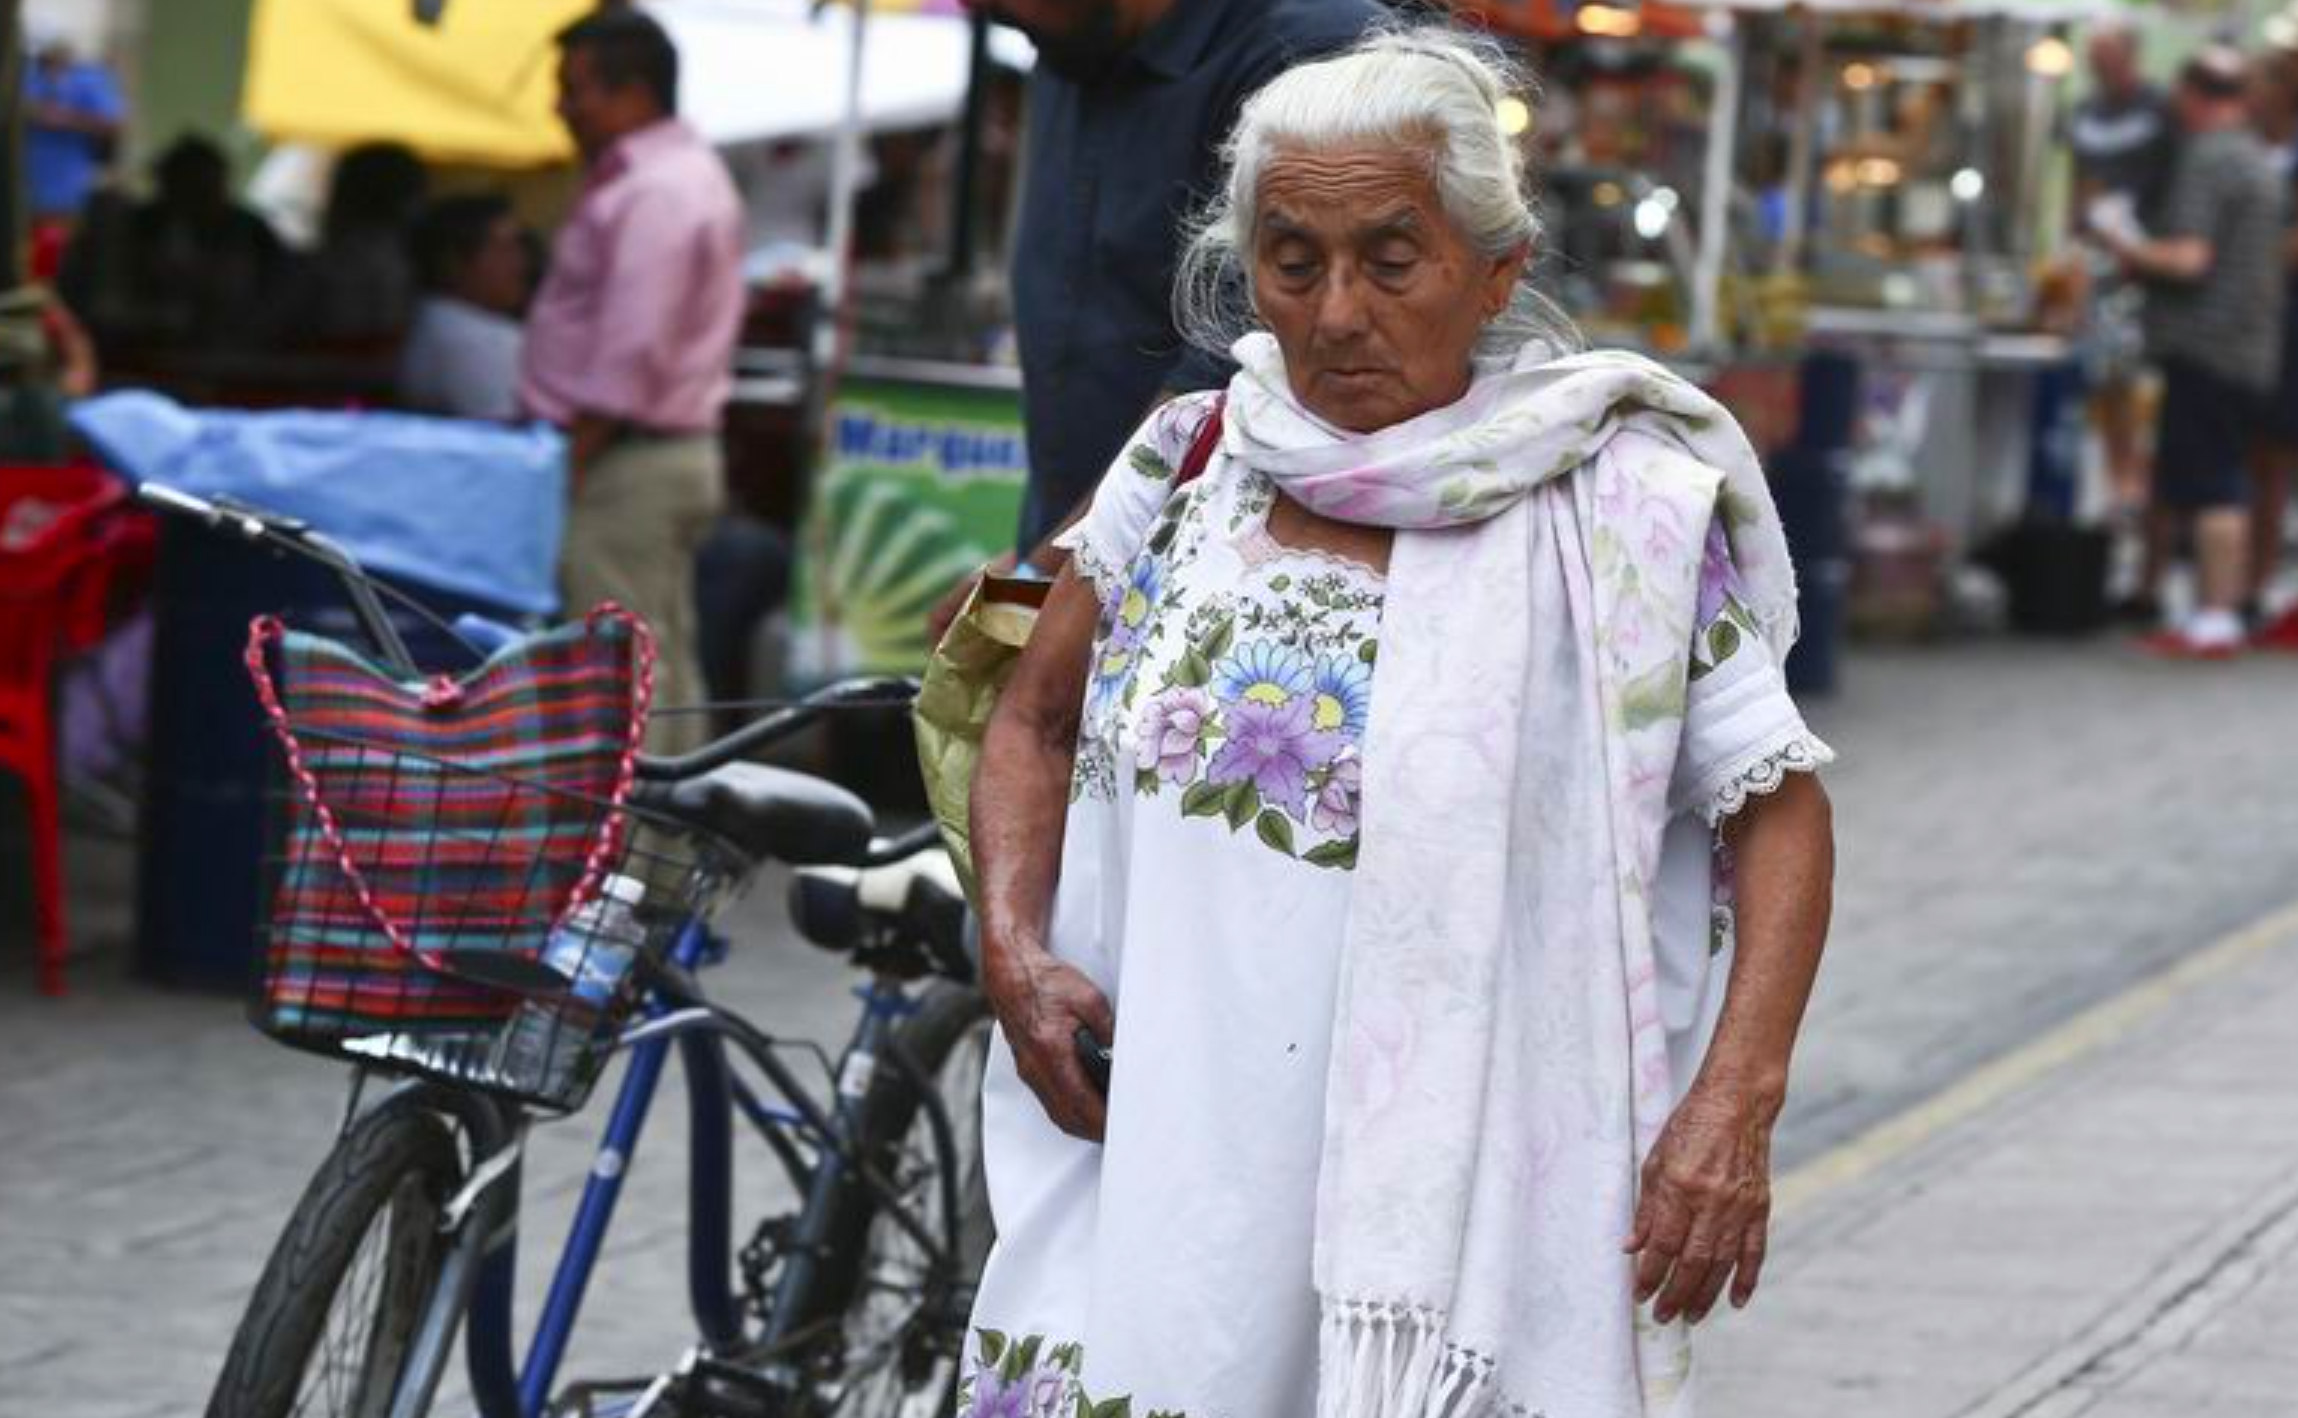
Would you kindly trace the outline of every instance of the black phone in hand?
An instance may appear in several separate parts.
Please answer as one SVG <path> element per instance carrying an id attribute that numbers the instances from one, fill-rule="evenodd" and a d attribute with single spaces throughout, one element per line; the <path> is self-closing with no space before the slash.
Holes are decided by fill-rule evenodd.
<path id="1" fill-rule="evenodd" d="M 1080 1026 L 1075 1032 L 1074 1039 L 1079 1060 L 1088 1079 L 1100 1095 L 1106 1099 L 1109 1092 L 1113 1051 L 1110 1046 L 1101 1042 L 1089 1027 Z"/>

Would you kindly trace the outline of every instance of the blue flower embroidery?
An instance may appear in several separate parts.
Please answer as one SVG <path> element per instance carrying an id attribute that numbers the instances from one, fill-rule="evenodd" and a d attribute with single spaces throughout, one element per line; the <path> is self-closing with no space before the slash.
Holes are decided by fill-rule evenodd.
<path id="1" fill-rule="evenodd" d="M 1162 586 L 1163 573 L 1161 560 L 1153 555 L 1136 559 L 1126 584 L 1118 596 L 1114 609 L 1112 634 L 1137 641 L 1142 635 L 1150 612 L 1155 604 Z"/>
<path id="2" fill-rule="evenodd" d="M 1354 739 L 1363 735 L 1368 716 L 1371 693 L 1372 667 L 1354 655 L 1325 655 L 1318 660 L 1313 675 L 1313 728 L 1322 731 L 1338 731 Z"/>
<path id="3" fill-rule="evenodd" d="M 1114 699 L 1126 682 L 1146 638 L 1150 617 L 1162 585 L 1163 569 L 1158 558 L 1145 556 L 1135 562 L 1124 585 L 1104 604 L 1102 639 L 1093 662 L 1093 678 L 1089 706 L 1096 711 Z"/>
<path id="4" fill-rule="evenodd" d="M 1312 683 L 1311 665 L 1299 651 L 1265 639 L 1245 644 L 1216 665 L 1212 687 L 1217 698 L 1229 702 L 1250 702 L 1278 708 L 1310 690 Z"/>

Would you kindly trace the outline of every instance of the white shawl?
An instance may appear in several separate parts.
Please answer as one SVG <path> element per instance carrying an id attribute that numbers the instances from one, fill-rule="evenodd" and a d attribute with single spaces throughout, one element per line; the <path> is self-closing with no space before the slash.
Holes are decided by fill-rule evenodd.
<path id="1" fill-rule="evenodd" d="M 1656 1326 L 1633 1304 L 1629 1233 L 1640 1164 L 1674 1096 L 1654 964 L 1652 910 L 1669 781 L 1682 725 L 1703 538 L 1720 509 L 1748 608 L 1780 657 L 1794 638 L 1794 585 L 1779 524 L 1753 450 L 1719 404 L 1654 363 L 1622 354 L 1589 354 L 1484 371 L 1458 403 L 1368 436 L 1335 431 L 1293 400 L 1273 338 L 1240 341 L 1222 445 L 1314 511 L 1396 529 L 1366 753 L 1361 854 L 1351 889 L 1316 1214 L 1315 1281 L 1322 1305 L 1319 1418 L 1680 1418 L 1689 1357 L 1683 1325 Z"/>

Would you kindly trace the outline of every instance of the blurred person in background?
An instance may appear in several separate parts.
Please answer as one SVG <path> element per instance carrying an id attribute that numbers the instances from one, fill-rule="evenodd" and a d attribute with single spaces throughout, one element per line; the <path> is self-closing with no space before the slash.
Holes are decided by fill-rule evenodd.
<path id="1" fill-rule="evenodd" d="M 566 432 L 570 506 L 561 564 L 562 583 L 571 612 L 611 599 L 648 618 L 661 644 L 655 703 L 670 707 L 702 700 L 691 585 L 694 555 L 723 502 L 718 420 L 731 388 L 732 355 L 743 311 L 741 205 L 721 159 L 677 114 L 678 52 L 658 22 L 636 11 L 607 8 L 560 33 L 559 111 L 588 169 L 578 204 L 556 237 L 550 267 L 530 313 L 519 388 L 521 410 Z M 659 719 L 649 743 L 670 753 L 697 742 L 705 725 L 699 716 Z"/>
<path id="2" fill-rule="evenodd" d="M 203 136 L 188 134 L 177 139 L 154 161 L 155 195 L 132 207 L 119 200 L 92 202 L 64 257 L 58 282 L 67 304 L 85 320 L 107 366 L 142 367 L 152 361 L 250 346 L 257 342 L 288 265 L 288 252 L 264 219 L 231 197 L 229 164 L 221 148 Z"/>
<path id="3" fill-rule="evenodd" d="M 534 270 L 524 232 L 506 199 L 492 194 L 449 197 L 430 204 L 414 225 L 409 247 L 422 291 L 399 361 L 398 390 L 401 401 L 410 409 L 456 417 L 510 422 L 518 416 L 518 384 L 523 337 L 521 318 L 532 290 Z"/>
<path id="4" fill-rule="evenodd" d="M 2169 96 L 2143 76 L 2138 33 L 2126 21 L 2107 21 L 2091 30 L 2087 48 L 2094 89 L 2071 113 L 2066 134 L 2075 164 L 2075 196 L 2079 215 L 2105 203 L 2141 226 L 2155 217 L 2168 190 L 2178 145 L 2179 121 Z M 2104 445 L 2116 514 L 2135 523 L 2147 504 L 2147 464 L 2142 425 L 2143 340 L 2140 326 L 2141 288 L 2122 279 L 2110 259 L 2094 278 L 2085 345 L 2095 418 Z M 2141 603 L 2133 608 L 2151 619 L 2154 610 Z"/>
<path id="5" fill-rule="evenodd" d="M 2279 567 L 2285 537 L 2288 494 L 2298 463 L 2298 294 L 2298 166 L 2298 8 L 2270 20 L 2264 32 L 2269 46 L 2257 65 L 2253 96 L 2254 124 L 2283 176 L 2286 200 L 2282 256 L 2285 276 L 2280 363 L 2276 387 L 2266 406 L 2253 455 L 2252 603 L 2261 615 Z M 2298 607 L 2292 607 L 2261 628 L 2258 639 L 2281 648 L 2298 648 Z"/>
<path id="6" fill-rule="evenodd" d="M 1371 0 L 968 0 L 1032 39 L 1040 58 L 1028 81 L 1021 203 L 1012 247 L 1013 315 L 1020 355 L 1029 470 L 1015 552 L 992 561 L 990 571 L 1053 574 L 1067 558 L 1052 536 L 1078 515 L 1141 415 L 1170 394 L 1221 386 L 1230 372 L 1226 362 L 1187 347 L 1171 318 L 1170 289 L 1187 216 L 1209 193 L 1221 148 L 1245 99 L 1284 67 L 1353 42 L 1384 11 Z M 969 577 L 933 612 L 928 631 L 937 642 L 973 583 Z"/>
<path id="7" fill-rule="evenodd" d="M 2250 524 L 2249 445 L 2278 372 L 2282 339 L 2284 190 L 2288 182 L 2249 125 L 2248 68 L 2240 52 L 2213 45 L 2197 53 L 2182 68 L 2176 97 L 2183 137 L 2170 188 L 2151 229 L 2128 220 L 2094 220 L 2093 229 L 2129 275 L 2146 283 L 2147 351 L 2161 366 L 2163 383 L 2149 524 L 2148 591 L 2156 591 L 2179 528 L 2191 527 L 2199 573 L 2198 606 L 2145 642 L 2159 653 L 2206 658 L 2230 657 L 2246 639 L 2241 607 L 2249 594 Z"/>
<path id="8" fill-rule="evenodd" d="M 402 143 L 376 141 L 344 151 L 331 176 L 319 245 L 299 262 L 283 302 L 282 331 L 289 345 L 366 354 L 396 346 L 408 327 L 416 301 L 417 283 L 407 247 L 410 225 L 424 202 L 429 177 L 419 157 Z"/>
<path id="9" fill-rule="evenodd" d="M 0 461 L 47 463 L 63 460 L 73 452 L 72 438 L 64 416 L 65 403 L 96 393 L 100 373 L 93 343 L 67 306 L 46 286 L 26 285 L 0 295 Z"/>
<path id="10" fill-rule="evenodd" d="M 106 65 L 77 59 L 63 42 L 49 40 L 37 43 L 35 60 L 25 70 L 23 84 L 23 157 L 30 214 L 36 222 L 69 222 L 77 217 L 102 176 L 117 147 L 125 108 L 116 82 Z"/>

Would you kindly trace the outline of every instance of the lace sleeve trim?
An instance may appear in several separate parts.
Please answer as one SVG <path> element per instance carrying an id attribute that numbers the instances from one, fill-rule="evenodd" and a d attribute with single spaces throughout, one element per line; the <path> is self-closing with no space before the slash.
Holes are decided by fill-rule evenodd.
<path id="1" fill-rule="evenodd" d="M 1744 809 L 1750 798 L 1774 794 L 1791 773 L 1812 773 L 1837 759 L 1833 749 L 1807 729 L 1797 726 L 1784 740 L 1763 746 L 1718 775 L 1715 785 L 1701 797 L 1700 816 L 1712 827 Z"/>
<path id="2" fill-rule="evenodd" d="M 1122 581 L 1125 567 L 1105 554 L 1090 535 L 1087 523 L 1081 522 L 1056 538 L 1053 545 L 1070 553 L 1073 566 L 1080 577 L 1090 584 L 1098 600 L 1106 600 L 1112 589 Z"/>

